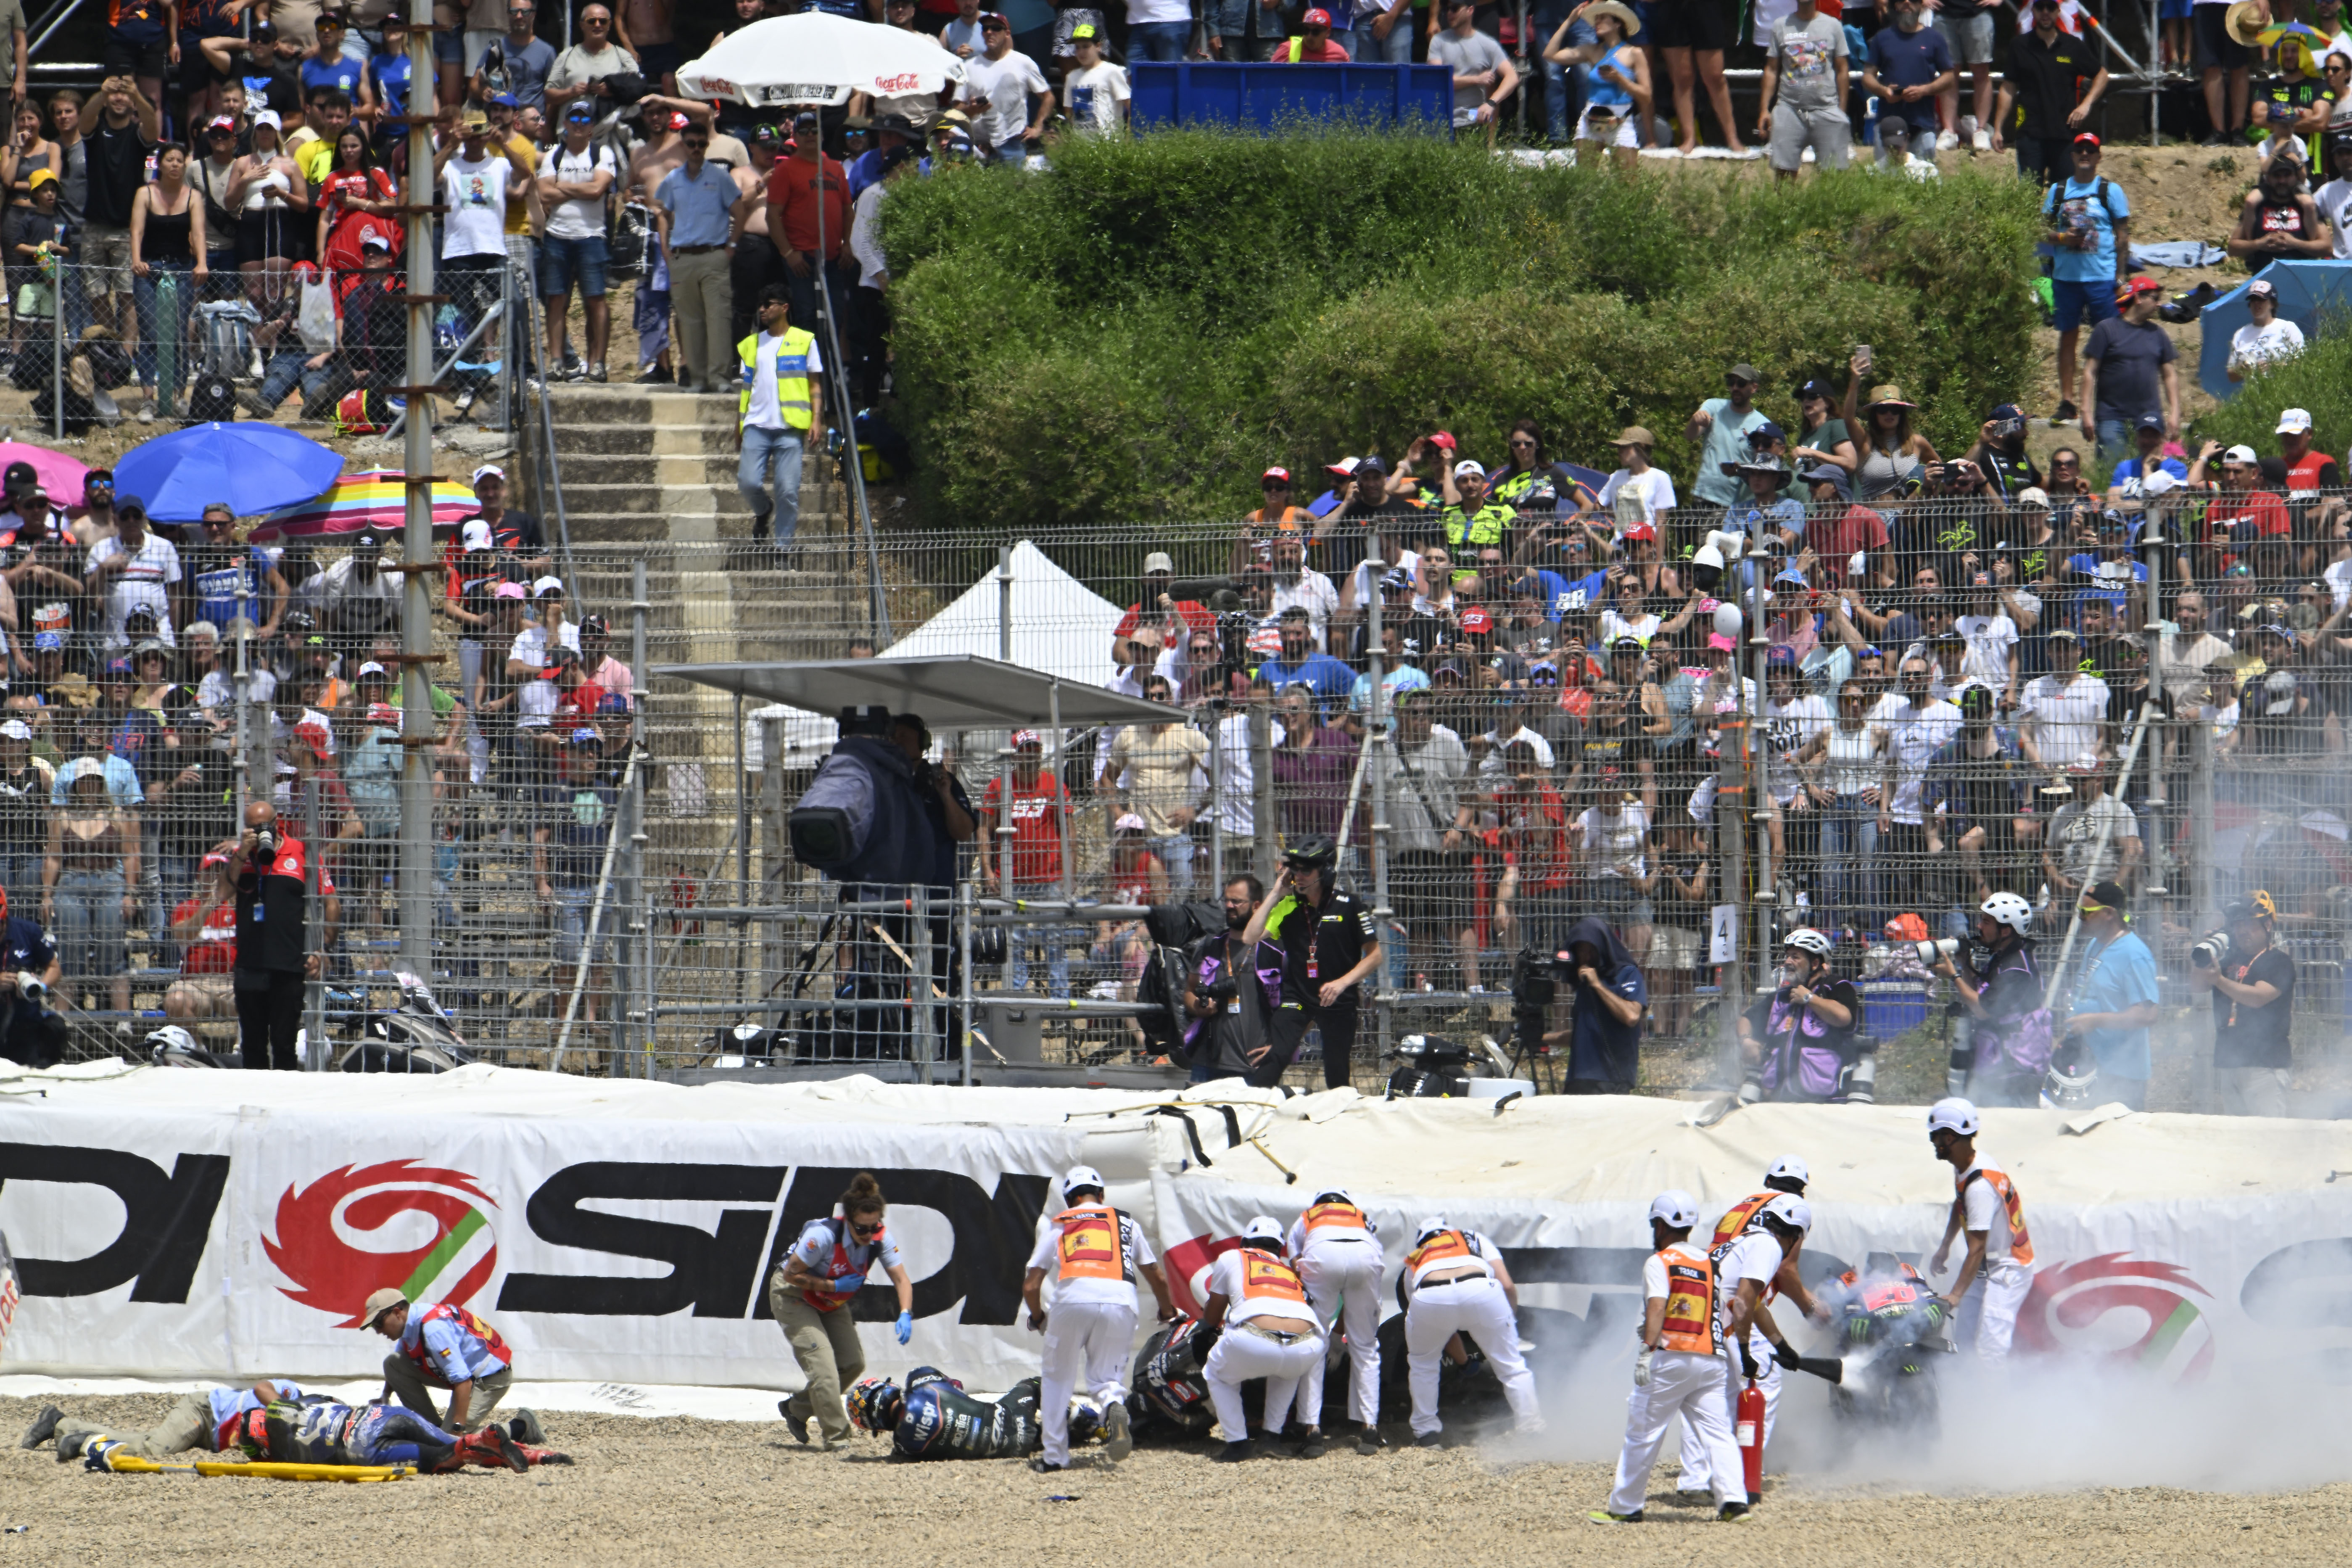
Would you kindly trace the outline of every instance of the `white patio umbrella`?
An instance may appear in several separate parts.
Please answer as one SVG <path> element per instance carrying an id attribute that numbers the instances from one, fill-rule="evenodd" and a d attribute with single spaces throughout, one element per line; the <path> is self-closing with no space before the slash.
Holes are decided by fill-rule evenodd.
<path id="1" fill-rule="evenodd" d="M 691 98 L 732 100 L 751 106 L 842 103 L 856 90 L 877 97 L 939 92 L 949 83 L 963 80 L 963 61 L 927 35 L 814 11 L 757 21 L 724 37 L 712 50 L 676 73 L 680 93 Z"/>

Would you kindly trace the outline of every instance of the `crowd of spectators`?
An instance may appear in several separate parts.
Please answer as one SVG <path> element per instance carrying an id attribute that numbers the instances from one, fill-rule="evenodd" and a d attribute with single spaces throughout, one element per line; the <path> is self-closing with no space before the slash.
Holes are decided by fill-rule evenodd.
<path id="1" fill-rule="evenodd" d="M 400 622 L 404 576 L 376 535 L 263 545 L 246 541 L 226 504 L 180 528 L 158 524 L 100 468 L 87 476 L 86 507 L 72 516 L 54 505 L 27 464 L 7 468 L 0 525 L 0 617 L 7 668 L 0 727 L 0 885 L 7 908 L 48 928 L 56 946 L 55 997 L 119 1037 L 140 1034 L 133 992 L 155 992 L 174 1021 L 233 1016 L 236 890 L 226 879 L 236 848 L 238 796 L 275 804 L 284 833 L 315 844 L 319 867 L 339 892 L 343 942 L 331 976 L 381 969 L 362 944 L 388 941 L 395 910 L 404 688 Z M 572 604 L 534 517 L 508 504 L 504 472 L 492 464 L 471 476 L 477 504 L 435 572 L 434 605 L 454 636 L 456 661 L 425 663 L 434 719 L 425 756 L 435 804 L 436 921 L 479 903 L 483 876 L 504 874 L 560 963 L 580 960 L 586 900 L 602 866 L 637 693 L 604 617 Z M 477 843 L 507 845 L 499 874 Z"/>

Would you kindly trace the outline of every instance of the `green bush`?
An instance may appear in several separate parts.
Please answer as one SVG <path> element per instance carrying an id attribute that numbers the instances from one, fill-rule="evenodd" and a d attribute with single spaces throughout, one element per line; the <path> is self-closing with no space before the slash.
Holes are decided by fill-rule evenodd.
<path id="1" fill-rule="evenodd" d="M 2244 444 L 2262 453 L 2275 452 L 2277 416 L 2284 408 L 2300 407 L 2312 414 L 2315 437 L 2321 448 L 2336 452 L 2352 431 L 2352 315 L 2337 311 L 2323 318 L 2303 353 L 2289 361 L 2252 372 L 2234 396 L 2195 420 L 2187 438 L 2192 456 L 2200 440 L 2213 439 L 2227 445 Z M 2185 381 L 2196 373 L 2184 357 L 2180 374 Z"/>
<path id="2" fill-rule="evenodd" d="M 1616 429 L 1640 422 L 1662 438 L 1656 459 L 1686 482 L 1694 456 L 1682 436 L 1688 414 L 1740 359 L 1764 371 L 1767 413 L 1792 423 L 1791 387 L 1806 375 L 1831 374 L 1842 386 L 1852 344 L 1870 342 L 1883 379 L 1926 405 L 1925 429 L 1948 450 L 1969 445 L 1987 405 L 2017 395 L 2032 360 L 2034 199 L 2031 185 L 1957 170 L 1932 185 L 1859 171 L 1782 184 L 1728 171 L 1527 170 L 1441 138 L 1330 131 L 1282 138 L 1190 131 L 1060 143 L 1044 176 L 958 166 L 896 184 L 885 211 L 901 418 L 919 456 L 923 521 L 991 528 L 1236 515 L 1256 504 L 1258 472 L 1270 462 L 1313 469 L 1346 452 L 1400 452 L 1415 434 L 1449 427 L 1470 454 L 1499 458 L 1507 425 L 1525 416 L 1543 424 L 1555 456 L 1607 468 Z"/>

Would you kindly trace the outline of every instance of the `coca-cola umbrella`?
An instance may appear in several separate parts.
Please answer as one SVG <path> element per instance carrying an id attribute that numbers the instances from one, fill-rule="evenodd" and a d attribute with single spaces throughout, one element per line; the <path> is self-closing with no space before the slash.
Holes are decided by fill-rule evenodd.
<path id="1" fill-rule="evenodd" d="M 842 103 L 855 91 L 884 98 L 916 93 L 938 94 L 948 83 L 964 80 L 964 62 L 928 35 L 814 11 L 761 20 L 729 34 L 706 54 L 676 72 L 679 93 L 691 98 L 730 100 L 752 106 Z"/>

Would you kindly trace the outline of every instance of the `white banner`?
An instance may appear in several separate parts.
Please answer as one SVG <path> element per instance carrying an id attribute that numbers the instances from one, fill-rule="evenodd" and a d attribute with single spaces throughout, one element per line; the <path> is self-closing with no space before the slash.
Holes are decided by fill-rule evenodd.
<path id="1" fill-rule="evenodd" d="M 367 1375 L 390 1347 L 355 1324 L 359 1304 L 376 1288 L 398 1285 L 417 1300 L 455 1300 L 487 1316 L 512 1346 L 522 1378 L 793 1387 L 802 1381 L 767 1306 L 766 1278 L 805 1220 L 827 1215 L 856 1170 L 875 1172 L 915 1286 L 916 1338 L 904 1350 L 894 1342 L 895 1294 L 877 1270 L 856 1306 L 871 1366 L 889 1372 L 929 1361 L 992 1384 L 1034 1373 L 1035 1339 L 1016 1324 L 1023 1267 L 1055 1178 L 1087 1147 L 1084 1132 L 1060 1128 L 353 1114 L 344 1111 L 105 1110 L 52 1104 L 0 1106 L 0 1221 L 23 1270 L 26 1297 L 8 1342 L 10 1370 L 164 1376 Z"/>

